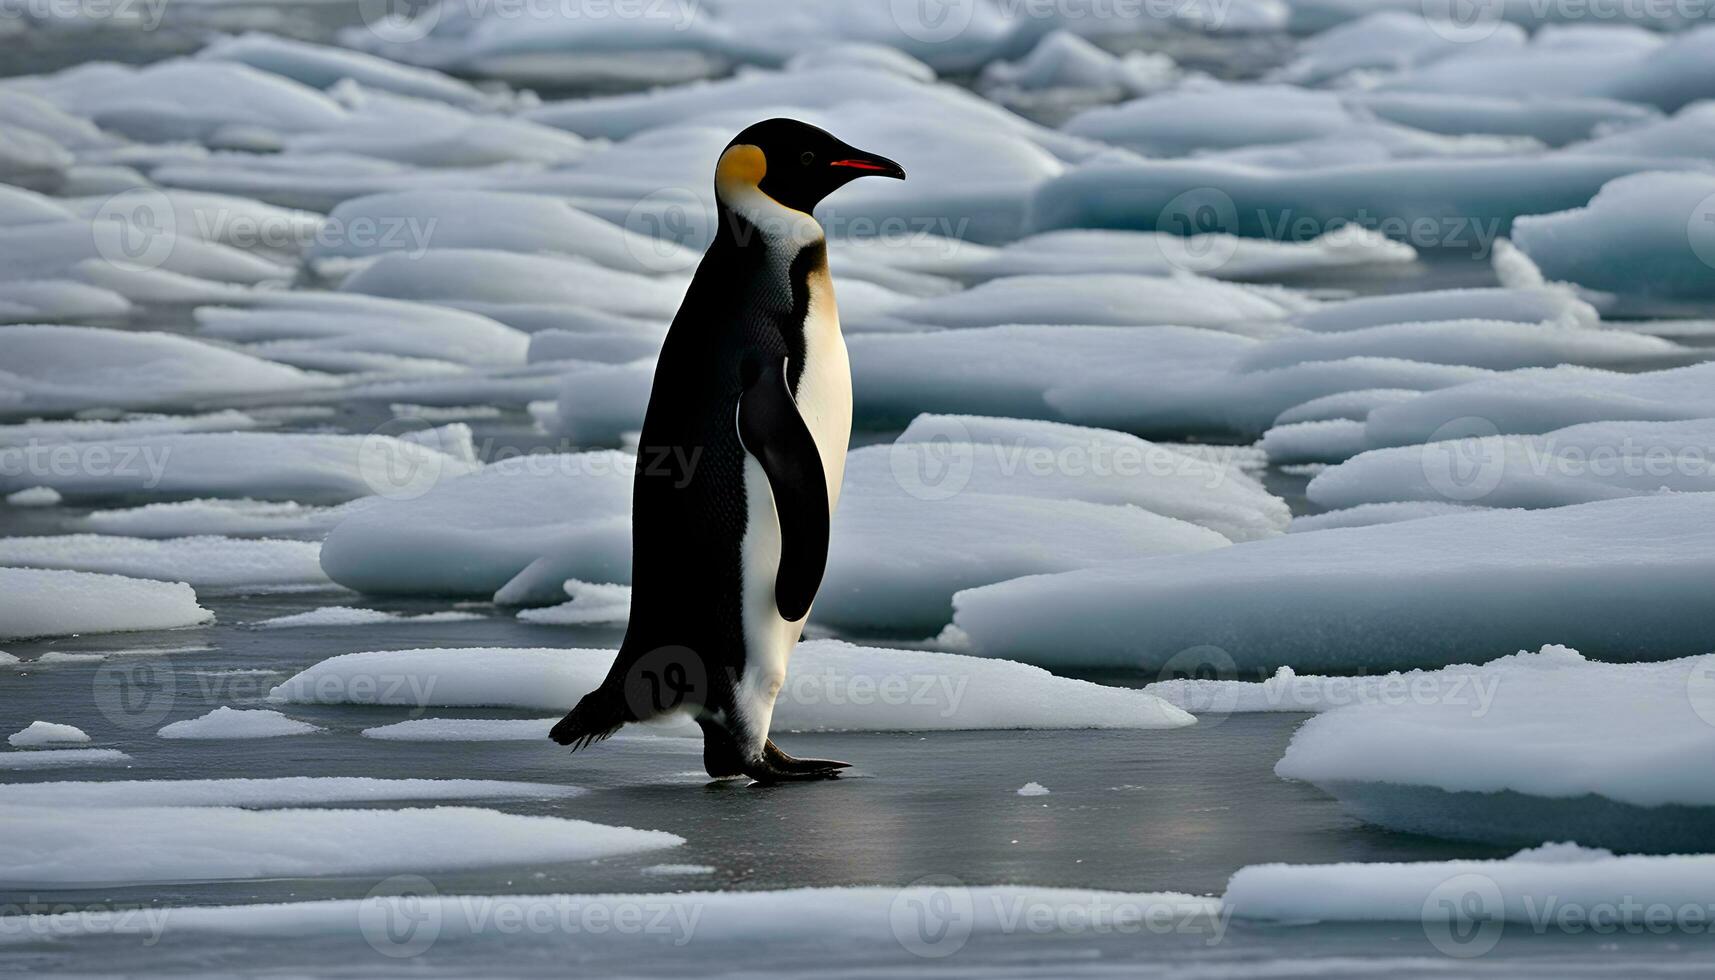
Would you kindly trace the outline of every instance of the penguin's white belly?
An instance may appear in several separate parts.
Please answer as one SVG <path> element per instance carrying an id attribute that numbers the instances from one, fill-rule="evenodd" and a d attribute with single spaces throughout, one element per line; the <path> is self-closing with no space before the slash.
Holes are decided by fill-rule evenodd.
<path id="1" fill-rule="evenodd" d="M 735 706 L 744 713 L 759 747 L 768 732 L 776 697 L 782 684 L 791 652 L 800 637 L 805 620 L 790 623 L 780 616 L 774 593 L 781 550 L 781 533 L 771 488 L 764 470 L 749 454 L 743 463 L 748 520 L 741 548 L 746 662 Z M 805 324 L 806 340 L 805 361 L 794 400 L 820 451 L 828 487 L 830 515 L 839 497 L 849 440 L 852 414 L 852 392 L 848 357 L 826 273 L 811 277 L 809 313 Z"/>

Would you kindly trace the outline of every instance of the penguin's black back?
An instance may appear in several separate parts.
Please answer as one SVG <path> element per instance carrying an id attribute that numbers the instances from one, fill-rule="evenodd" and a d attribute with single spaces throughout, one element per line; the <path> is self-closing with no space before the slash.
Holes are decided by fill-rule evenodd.
<path id="1" fill-rule="evenodd" d="M 744 663 L 741 550 L 748 514 L 744 475 L 745 453 L 735 427 L 744 358 L 787 359 L 787 383 L 795 391 L 803 368 L 810 274 L 826 266 L 825 244 L 816 240 L 792 254 L 781 254 L 746 220 L 722 207 L 720 233 L 702 260 L 664 342 L 643 427 L 634 484 L 632 606 L 627 634 L 609 681 L 614 682 L 655 651 L 674 646 L 690 648 L 706 674 L 712 704 L 725 705 L 724 690 L 737 679 Z"/>

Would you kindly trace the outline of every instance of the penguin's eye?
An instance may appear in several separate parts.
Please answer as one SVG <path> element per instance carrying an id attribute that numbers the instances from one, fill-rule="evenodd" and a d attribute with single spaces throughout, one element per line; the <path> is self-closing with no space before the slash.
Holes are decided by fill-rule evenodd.
<path id="1" fill-rule="evenodd" d="M 815 154 L 810 151 L 804 151 L 800 156 L 800 160 L 801 164 L 807 166 L 813 163 L 815 159 Z"/>

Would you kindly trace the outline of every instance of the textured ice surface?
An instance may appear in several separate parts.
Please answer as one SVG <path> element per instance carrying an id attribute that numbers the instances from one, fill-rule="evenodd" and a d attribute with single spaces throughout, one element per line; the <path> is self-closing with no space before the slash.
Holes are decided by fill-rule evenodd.
<path id="1" fill-rule="evenodd" d="M 1628 498 L 1539 511 L 1493 511 L 1289 535 L 1194 555 L 1167 556 L 1004 582 L 955 595 L 956 622 L 981 654 L 1052 665 L 1160 667 L 1175 663 L 1253 670 L 1290 666 L 1299 670 L 1355 671 L 1458 663 L 1477 649 L 1529 648 L 1550 637 L 1606 659 L 1653 659 L 1702 653 L 1715 645 L 1715 629 L 1696 611 L 1698 590 L 1712 569 L 1702 538 L 1715 512 L 1715 495 L 1675 494 Z"/>
<path id="2" fill-rule="evenodd" d="M 149 581 L 109 574 L 30 568 L 0 568 L 0 637 L 15 638 L 133 630 L 167 629 L 209 622 L 213 614 L 198 605 L 193 589 L 184 583 Z"/>
<path id="3" fill-rule="evenodd" d="M 328 585 L 319 563 L 319 546 L 313 542 L 200 537 L 153 540 L 107 535 L 83 534 L 0 538 L 0 562 L 15 566 L 105 573 L 188 584 L 197 587 L 287 587 Z"/>
<path id="4" fill-rule="evenodd" d="M 1473 667 L 1464 665 L 1378 684 L 1379 696 L 1355 699 L 1312 720 L 1299 730 L 1275 771 L 1283 777 L 1306 780 L 1328 790 L 1361 818 L 1396 830 L 1502 843 L 1563 838 L 1628 850 L 1695 849 L 1715 827 L 1715 784 L 1699 761 L 1715 748 L 1715 655 L 1649 664 L 1600 664 L 1564 647 L 1551 646 Z"/>
<path id="5" fill-rule="evenodd" d="M 0 770 L 37 770 L 67 767 L 117 765 L 128 763 L 132 757 L 117 749 L 38 749 L 25 751 L 0 752 Z"/>
<path id="6" fill-rule="evenodd" d="M 325 606 L 304 612 L 266 619 L 250 624 L 257 628 L 338 627 L 395 623 L 432 623 L 477 621 L 484 618 L 481 614 L 456 610 L 451 610 L 413 615 L 407 615 L 379 610 L 344 606 Z"/>
<path id="7" fill-rule="evenodd" d="M 1170 728 L 1192 723 L 1189 715 L 1143 692 L 1064 678 L 1021 664 L 933 652 L 860 647 L 834 641 L 807 641 L 795 649 L 774 715 L 774 729 L 804 731 L 893 731 L 1040 728 Z M 274 701 L 456 707 L 504 706 L 537 710 L 562 710 L 600 683 L 612 662 L 613 651 L 471 648 L 364 652 L 335 657 L 308 668 L 274 688 L 269 697 Z M 696 734 L 695 727 L 679 726 L 687 734 Z"/>
<path id="8" fill-rule="evenodd" d="M 177 882 L 333 875 L 367 875 L 588 860 L 671 847 L 684 842 L 678 835 L 553 817 L 517 815 L 467 807 L 348 810 L 323 809 L 249 810 L 224 807 L 109 807 L 88 809 L 71 821 L 58 808 L 0 804 L 9 831 L 0 842 L 0 881 L 11 887 L 69 888 Z M 447 840 L 461 841 L 457 849 L 444 846 Z"/>
<path id="9" fill-rule="evenodd" d="M 181 720 L 164 726 L 157 732 L 158 737 L 172 739 L 240 739 L 267 738 L 306 734 L 323 730 L 319 726 L 289 718 L 279 712 L 265 709 L 236 709 L 221 706 L 197 718 Z"/>
<path id="10" fill-rule="evenodd" d="M 72 725 L 36 720 L 24 728 L 8 736 L 7 743 L 16 748 L 28 748 L 48 745 L 86 743 L 91 739 L 84 731 Z"/>

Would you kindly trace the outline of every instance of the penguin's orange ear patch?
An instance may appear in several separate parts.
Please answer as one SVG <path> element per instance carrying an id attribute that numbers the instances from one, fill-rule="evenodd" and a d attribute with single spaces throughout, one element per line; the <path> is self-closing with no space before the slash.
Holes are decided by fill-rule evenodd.
<path id="1" fill-rule="evenodd" d="M 719 159 L 716 169 L 716 182 L 720 187 L 741 188 L 755 188 L 765 176 L 767 169 L 766 156 L 760 147 L 750 144 L 738 144 L 728 148 Z"/>

